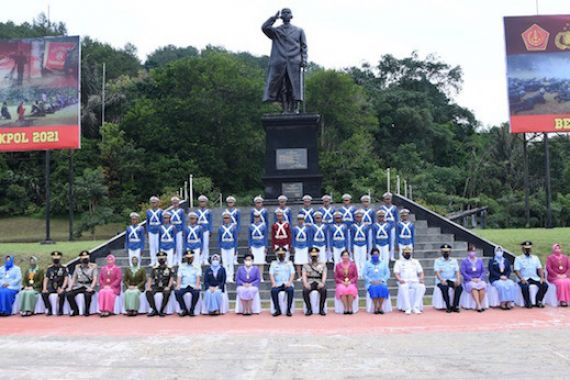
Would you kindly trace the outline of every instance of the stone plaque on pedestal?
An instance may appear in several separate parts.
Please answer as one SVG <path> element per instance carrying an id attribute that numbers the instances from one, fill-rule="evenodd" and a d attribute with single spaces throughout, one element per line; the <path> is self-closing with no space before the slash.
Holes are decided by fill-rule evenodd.
<path id="1" fill-rule="evenodd" d="M 320 196 L 321 192 L 322 176 L 320 172 L 318 161 L 318 133 L 321 121 L 320 115 L 316 113 L 302 113 L 298 114 L 267 114 L 262 117 L 262 124 L 266 132 L 266 150 L 264 183 L 266 197 L 274 199 L 283 194 L 292 199 L 300 199 L 305 194 L 309 194 L 314 197 Z"/>

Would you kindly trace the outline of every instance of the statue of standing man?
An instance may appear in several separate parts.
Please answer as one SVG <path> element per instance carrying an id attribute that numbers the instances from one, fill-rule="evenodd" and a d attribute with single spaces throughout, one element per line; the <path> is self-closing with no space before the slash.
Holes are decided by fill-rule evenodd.
<path id="1" fill-rule="evenodd" d="M 304 100 L 303 68 L 307 65 L 307 45 L 304 30 L 291 24 L 292 14 L 290 8 L 284 8 L 265 22 L 262 26 L 263 33 L 272 40 L 272 48 L 269 63 L 269 68 L 264 92 L 263 101 L 268 102 L 281 102 L 283 109 L 283 113 L 299 113 L 300 105 Z M 284 24 L 273 28 L 273 25 L 279 17 Z"/>

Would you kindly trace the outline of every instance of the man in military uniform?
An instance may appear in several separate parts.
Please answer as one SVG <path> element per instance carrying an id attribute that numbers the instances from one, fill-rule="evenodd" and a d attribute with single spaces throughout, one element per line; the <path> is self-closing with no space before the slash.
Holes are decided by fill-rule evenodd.
<path id="1" fill-rule="evenodd" d="M 147 316 L 152 317 L 159 315 L 161 318 L 165 316 L 164 310 L 168 302 L 173 284 L 173 278 L 174 274 L 173 269 L 167 266 L 167 254 L 164 252 L 159 252 L 157 256 L 158 261 L 158 265 L 152 268 L 151 274 L 148 278 L 147 283 L 146 298 L 152 310 Z M 162 293 L 163 297 L 160 310 L 157 309 L 154 296 L 158 292 Z"/>
<path id="2" fill-rule="evenodd" d="M 178 316 L 182 317 L 188 315 L 192 317 L 195 315 L 194 311 L 200 296 L 200 287 L 201 267 L 196 267 L 194 264 L 195 259 L 193 250 L 187 250 L 181 264 L 178 268 L 177 287 L 175 291 L 175 297 L 179 304 L 181 310 Z M 191 293 L 191 304 L 189 312 L 184 298 L 185 293 Z"/>
<path id="3" fill-rule="evenodd" d="M 319 256 L 320 250 L 315 247 L 311 247 L 309 250 L 311 262 L 303 266 L 303 298 L 307 309 L 306 313 L 307 317 L 313 314 L 310 298 L 310 293 L 313 291 L 318 291 L 320 299 L 319 306 L 319 314 L 325 316 L 326 314 L 324 310 L 327 294 L 327 290 L 325 284 L 326 282 L 327 270 L 325 262 L 319 262 Z"/>
<path id="4" fill-rule="evenodd" d="M 79 314 L 79 309 L 76 301 L 76 297 L 79 293 L 84 295 L 84 301 L 85 305 L 84 316 L 89 316 L 92 297 L 94 295 L 98 277 L 97 265 L 90 262 L 89 252 L 85 250 L 80 252 L 79 256 L 80 264 L 76 266 L 68 286 L 66 296 L 72 311 L 70 316 L 75 316 Z"/>
<path id="5" fill-rule="evenodd" d="M 62 265 L 61 262 L 62 253 L 58 251 L 51 252 L 52 263 L 54 263 L 47 268 L 43 283 L 42 297 L 45 307 L 48 311 L 47 315 L 53 315 L 51 304 L 49 298 L 50 294 L 57 293 L 58 297 L 58 306 L 57 315 L 63 315 L 63 309 L 65 301 L 65 291 L 68 281 L 68 271 L 66 266 Z"/>

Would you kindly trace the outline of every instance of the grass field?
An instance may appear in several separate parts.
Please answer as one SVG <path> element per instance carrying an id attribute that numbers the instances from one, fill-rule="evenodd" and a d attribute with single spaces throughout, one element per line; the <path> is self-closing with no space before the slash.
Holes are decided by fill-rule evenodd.
<path id="1" fill-rule="evenodd" d="M 570 254 L 570 228 L 554 228 L 552 229 L 492 229 L 472 230 L 477 234 L 493 242 L 501 245 L 514 254 L 517 255 L 521 253 L 520 243 L 527 240 L 533 241 L 533 252 L 540 257 L 542 261 L 551 253 L 551 247 L 553 243 L 560 243 L 565 254 Z"/>

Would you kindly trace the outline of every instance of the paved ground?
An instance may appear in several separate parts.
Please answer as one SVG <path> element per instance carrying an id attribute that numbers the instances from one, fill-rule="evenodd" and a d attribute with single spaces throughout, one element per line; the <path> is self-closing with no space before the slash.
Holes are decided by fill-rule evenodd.
<path id="1" fill-rule="evenodd" d="M 2 350 L 0 369 L 1 379 L 21 379 L 33 377 L 68 379 L 186 379 L 190 378 L 207 379 L 282 379 L 315 378 L 326 379 L 355 378 L 452 378 L 457 379 L 494 378 L 570 378 L 570 310 L 549 308 L 541 310 L 516 309 L 510 312 L 490 310 L 482 314 L 465 311 L 458 315 L 428 310 L 422 316 L 408 316 L 395 312 L 381 317 L 361 312 L 352 316 L 337 315 L 305 317 L 298 313 L 292 318 L 272 318 L 267 312 L 248 318 L 231 314 L 219 317 L 180 318 L 174 315 L 165 318 L 125 317 L 98 318 L 40 317 L 27 318 L 13 317 L 0 319 L 0 346 Z"/>

